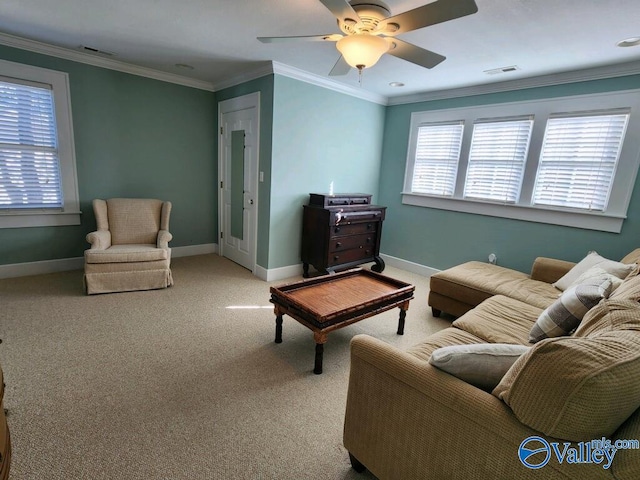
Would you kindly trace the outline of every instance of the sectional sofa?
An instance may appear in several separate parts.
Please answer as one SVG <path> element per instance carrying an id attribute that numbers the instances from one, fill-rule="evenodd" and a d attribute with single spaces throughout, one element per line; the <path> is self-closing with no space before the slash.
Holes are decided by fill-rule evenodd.
<path id="1" fill-rule="evenodd" d="M 592 266 L 586 268 L 590 255 L 577 264 L 550 259 L 537 259 L 530 275 L 481 262 L 472 262 L 433 275 L 429 303 L 437 314 L 443 311 L 459 317 L 451 325 L 404 352 L 367 335 L 357 335 L 351 342 L 351 362 L 343 440 L 355 470 L 368 469 L 380 479 L 606 479 L 630 480 L 640 478 L 640 450 L 633 440 L 640 440 L 640 303 L 639 249 L 626 256 L 621 262 L 609 261 L 614 273 Z M 591 440 L 623 441 L 619 450 L 600 448 Z M 590 299 L 575 312 L 572 302 L 583 301 Z"/>

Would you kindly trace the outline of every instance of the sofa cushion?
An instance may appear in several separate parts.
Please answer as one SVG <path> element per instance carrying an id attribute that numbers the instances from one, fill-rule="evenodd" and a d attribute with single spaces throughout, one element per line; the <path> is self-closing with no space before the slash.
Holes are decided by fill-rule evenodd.
<path id="1" fill-rule="evenodd" d="M 489 392 L 495 388 L 505 374 L 517 359 L 530 348 L 522 345 L 491 343 L 479 343 L 481 344 L 459 345 L 445 347 L 434 350 L 429 361 L 432 365 L 470 384 Z"/>
<path id="2" fill-rule="evenodd" d="M 574 441 L 584 441 L 604 436 L 609 438 L 615 431 L 640 405 L 640 332 L 628 330 L 618 330 L 598 334 L 588 337 L 564 337 L 542 340 L 517 360 L 492 393 L 509 405 L 518 419 L 524 424 L 549 436 Z"/>
<path id="3" fill-rule="evenodd" d="M 568 335 L 577 328 L 585 314 L 601 300 L 609 296 L 612 286 L 612 281 L 605 275 L 588 279 L 583 283 L 571 287 L 564 291 L 560 298 L 542 312 L 533 326 L 529 335 L 529 342 L 534 343 L 546 338 Z"/>
<path id="4" fill-rule="evenodd" d="M 618 299 L 624 299 L 633 300 L 637 302 L 640 301 L 640 275 L 638 275 L 640 267 L 636 266 L 633 271 L 629 274 L 623 282 L 610 296 L 611 298 Z"/>
<path id="5" fill-rule="evenodd" d="M 434 350 L 447 346 L 475 344 L 480 343 L 484 343 L 484 340 L 472 334 L 456 328 L 448 327 L 430 335 L 421 342 L 413 346 L 406 351 L 408 353 L 423 361 L 428 362 Z"/>
<path id="6" fill-rule="evenodd" d="M 573 335 L 576 337 L 591 337 L 599 334 L 613 331 L 626 330 L 640 331 L 640 305 L 637 301 L 617 298 L 610 298 L 602 301 L 588 312 L 584 317 L 580 325 Z"/>
<path id="7" fill-rule="evenodd" d="M 431 276 L 430 283 L 431 290 L 445 296 L 454 298 L 468 305 L 477 305 L 493 295 L 504 295 L 544 309 L 556 299 L 562 292 L 548 283 L 531 279 L 527 274 L 492 264 L 475 261 L 471 261 L 445 270 Z"/>
<path id="8" fill-rule="evenodd" d="M 453 326 L 470 333 L 482 339 L 484 343 L 500 343 L 529 345 L 528 339 L 529 333 L 535 321 L 541 313 L 542 309 L 511 298 L 500 295 L 496 295 L 488 299 L 453 322 Z"/>
<path id="9" fill-rule="evenodd" d="M 563 291 L 570 287 L 579 277 L 593 267 L 598 267 L 619 278 L 624 279 L 633 269 L 635 265 L 609 260 L 601 256 L 597 252 L 592 251 L 554 284 L 553 286 Z"/>

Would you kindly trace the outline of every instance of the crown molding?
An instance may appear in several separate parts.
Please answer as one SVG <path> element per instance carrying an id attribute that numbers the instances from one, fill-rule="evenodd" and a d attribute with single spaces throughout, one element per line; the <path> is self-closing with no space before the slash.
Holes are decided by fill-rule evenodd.
<path id="1" fill-rule="evenodd" d="M 215 83 L 215 91 L 219 91 L 228 88 L 236 86 L 274 73 L 274 71 L 271 62 L 263 62 L 263 64 L 256 68 L 248 71 L 241 74 L 224 80 L 220 82 Z"/>
<path id="2" fill-rule="evenodd" d="M 211 82 L 202 81 L 131 64 L 110 58 L 103 57 L 52 45 L 0 32 L 0 45 L 3 45 L 81 63 L 122 72 L 171 83 L 208 91 L 215 91 L 214 86 Z"/>
<path id="3" fill-rule="evenodd" d="M 343 84 L 324 77 L 320 76 L 277 62 L 272 62 L 274 73 L 295 79 L 341 93 L 386 106 L 388 103 L 388 98 L 385 96 Z"/>
<path id="4" fill-rule="evenodd" d="M 429 92 L 425 92 L 404 96 L 393 97 L 389 98 L 388 105 L 398 105 L 446 99 L 503 92 L 572 83 L 640 74 L 640 62 L 629 62 L 619 64 L 538 76 L 488 84 L 484 84 L 467 87 Z"/>
<path id="5" fill-rule="evenodd" d="M 386 96 L 381 95 L 345 85 L 334 81 L 279 62 L 272 61 L 260 67 L 224 81 L 216 84 L 216 91 L 238 85 L 271 74 L 277 74 L 301 81 L 307 83 L 319 86 L 324 88 L 386 106 L 388 101 Z"/>

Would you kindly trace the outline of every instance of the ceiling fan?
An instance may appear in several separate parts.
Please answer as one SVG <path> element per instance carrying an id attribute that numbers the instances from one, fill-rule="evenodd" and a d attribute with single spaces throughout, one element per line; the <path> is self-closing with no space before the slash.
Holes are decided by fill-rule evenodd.
<path id="1" fill-rule="evenodd" d="M 439 0 L 391 17 L 389 6 L 379 0 L 319 0 L 337 19 L 338 26 L 345 35 L 338 33 L 322 35 L 277 37 L 257 37 L 262 43 L 297 41 L 334 41 L 341 55 L 328 75 L 335 76 L 347 74 L 352 67 L 357 68 L 361 75 L 363 69 L 373 66 L 385 52 L 426 68 L 432 68 L 444 61 L 446 57 L 396 38 L 400 34 L 476 13 L 478 9 L 474 0 Z"/>

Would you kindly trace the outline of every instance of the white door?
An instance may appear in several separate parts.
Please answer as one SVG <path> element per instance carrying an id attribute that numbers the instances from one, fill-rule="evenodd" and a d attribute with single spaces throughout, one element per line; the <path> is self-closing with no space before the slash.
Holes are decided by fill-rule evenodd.
<path id="1" fill-rule="evenodd" d="M 259 99 L 259 92 L 241 97 L 224 101 L 219 103 L 220 135 L 220 154 L 219 165 L 220 191 L 219 250 L 221 255 L 241 265 L 255 273 L 256 257 L 258 179 Z"/>

